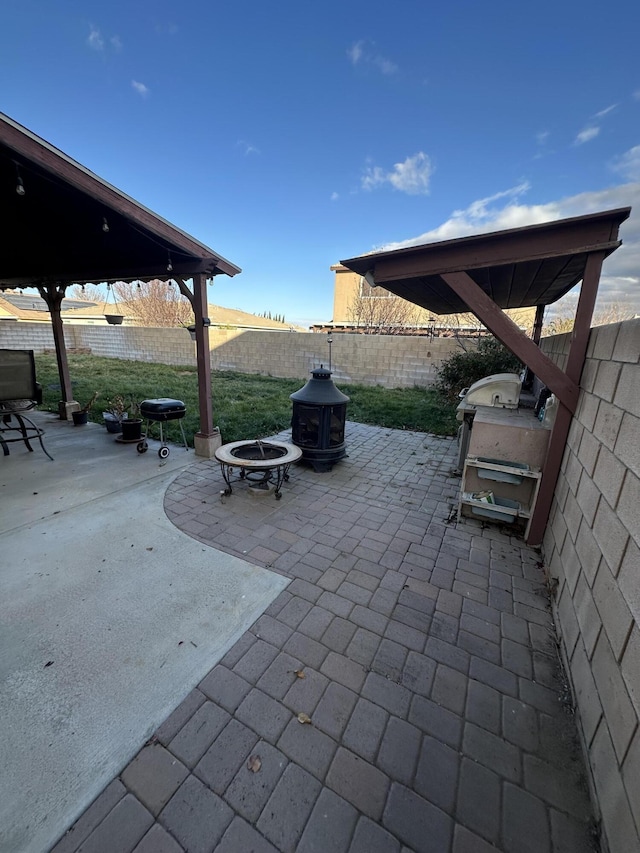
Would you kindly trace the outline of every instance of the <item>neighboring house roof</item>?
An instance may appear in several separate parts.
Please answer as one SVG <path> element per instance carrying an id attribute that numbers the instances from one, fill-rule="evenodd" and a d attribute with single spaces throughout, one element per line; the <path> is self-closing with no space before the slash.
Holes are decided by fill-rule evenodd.
<path id="1" fill-rule="evenodd" d="M 212 327 L 229 327 L 247 329 L 281 331 L 307 331 L 299 327 L 239 310 L 216 305 L 209 304 L 208 313 Z M 34 322 L 50 322 L 50 315 L 45 301 L 37 294 L 6 291 L 0 297 L 0 319 L 7 319 Z M 135 324 L 135 304 L 118 301 L 117 303 L 65 298 L 62 303 L 61 319 L 78 322 L 83 319 L 104 318 L 105 313 L 112 314 L 123 314 L 131 324 Z"/>

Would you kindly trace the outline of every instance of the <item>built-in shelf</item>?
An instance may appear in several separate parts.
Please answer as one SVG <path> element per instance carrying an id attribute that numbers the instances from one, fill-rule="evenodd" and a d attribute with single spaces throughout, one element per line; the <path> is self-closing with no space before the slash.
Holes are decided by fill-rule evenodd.
<path id="1" fill-rule="evenodd" d="M 541 476 L 540 470 L 534 470 L 524 463 L 482 457 L 468 456 L 464 462 L 458 510 L 458 521 L 463 514 L 488 520 L 510 524 L 519 519 L 526 520 L 525 537 L 527 534 L 538 494 Z M 493 503 L 478 499 L 477 494 L 484 491 L 491 491 L 493 495 Z M 487 480 L 492 485 L 488 489 Z"/>

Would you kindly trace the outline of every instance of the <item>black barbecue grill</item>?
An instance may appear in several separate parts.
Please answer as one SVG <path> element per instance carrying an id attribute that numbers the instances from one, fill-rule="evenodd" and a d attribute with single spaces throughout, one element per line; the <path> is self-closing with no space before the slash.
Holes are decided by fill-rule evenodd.
<path id="1" fill-rule="evenodd" d="M 164 440 L 163 425 L 170 421 L 178 421 L 185 448 L 189 449 L 181 419 L 185 417 L 186 409 L 184 402 L 168 398 L 157 398 L 143 401 L 140 405 L 140 415 L 146 422 L 145 435 L 137 446 L 137 451 L 144 454 L 148 448 L 147 438 L 149 434 L 152 423 L 159 423 L 161 448 L 157 451 L 160 458 L 165 460 L 169 455 L 170 451 Z"/>

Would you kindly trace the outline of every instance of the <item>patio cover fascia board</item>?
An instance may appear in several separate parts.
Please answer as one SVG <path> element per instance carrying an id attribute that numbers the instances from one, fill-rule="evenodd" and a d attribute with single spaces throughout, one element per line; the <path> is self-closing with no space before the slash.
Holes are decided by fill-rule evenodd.
<path id="1" fill-rule="evenodd" d="M 383 286 L 395 293 L 394 284 L 413 278 L 424 278 L 448 273 L 500 267 L 559 258 L 584 255 L 597 251 L 613 252 L 620 244 L 617 235 L 619 225 L 629 217 L 630 207 L 612 210 L 535 225 L 376 253 L 372 253 L 341 261 L 342 265 L 363 276 L 370 272 L 377 286 Z M 515 306 L 505 305 L 500 307 L 529 307 L 540 304 L 550 304 L 554 300 L 537 300 Z M 429 304 L 423 304 L 426 309 L 433 310 Z"/>
<path id="2" fill-rule="evenodd" d="M 162 250 L 173 250 L 186 256 L 186 259 L 175 258 L 171 260 L 176 274 L 185 277 L 202 273 L 210 277 L 221 273 L 233 276 L 241 272 L 240 268 L 216 253 L 212 249 L 158 215 L 95 174 L 64 153 L 5 115 L 0 113 L 0 144 L 14 153 L 20 166 L 27 167 L 30 162 L 51 175 L 56 181 L 69 186 L 102 205 L 106 216 L 111 212 L 120 216 L 143 233 L 147 232 L 151 241 L 154 237 L 163 242 Z M 104 276 L 91 272 L 68 268 L 57 272 L 55 280 L 61 284 L 157 278 L 163 270 L 166 278 L 166 259 L 162 267 L 155 256 L 149 253 L 149 262 L 134 269 L 110 270 Z M 0 269 L 0 289 L 17 286 L 14 282 L 2 282 Z"/>
<path id="3" fill-rule="evenodd" d="M 631 208 L 622 208 L 539 225 L 363 256 L 339 262 L 362 276 L 373 286 L 384 285 L 390 292 L 438 313 L 432 306 L 443 300 L 455 304 L 456 300 L 474 313 L 485 326 L 529 367 L 557 395 L 560 405 L 551 434 L 537 501 L 529 529 L 528 544 L 540 545 L 544 534 L 572 419 L 577 406 L 580 382 L 603 260 L 622 244 L 618 239 L 619 225 L 628 218 Z M 556 301 L 578 282 L 582 281 L 565 371 L 558 367 L 539 348 L 504 312 L 504 308 L 537 306 L 534 333 L 538 339 L 545 306 Z M 572 276 L 578 279 L 568 286 L 565 280 L 559 289 L 555 277 L 567 268 L 564 263 L 537 268 L 545 273 L 535 301 L 527 300 L 531 285 L 531 271 L 518 279 L 516 271 L 522 264 L 559 260 L 573 265 Z M 490 285 L 492 270 L 513 266 L 512 284 L 499 303 L 470 275 L 476 270 L 487 270 Z M 416 284 L 428 277 L 430 283 L 423 294 L 416 296 Z"/>

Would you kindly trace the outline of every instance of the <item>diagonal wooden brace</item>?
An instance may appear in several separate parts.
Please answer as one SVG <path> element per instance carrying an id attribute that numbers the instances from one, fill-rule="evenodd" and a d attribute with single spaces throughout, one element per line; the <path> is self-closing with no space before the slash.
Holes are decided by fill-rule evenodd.
<path id="1" fill-rule="evenodd" d="M 465 271 L 454 273 L 444 273 L 440 276 L 445 282 L 467 305 L 483 324 L 537 376 L 556 396 L 561 403 L 573 414 L 577 407 L 579 391 L 579 386 L 548 358 L 538 347 L 493 301 L 473 280 Z"/>

